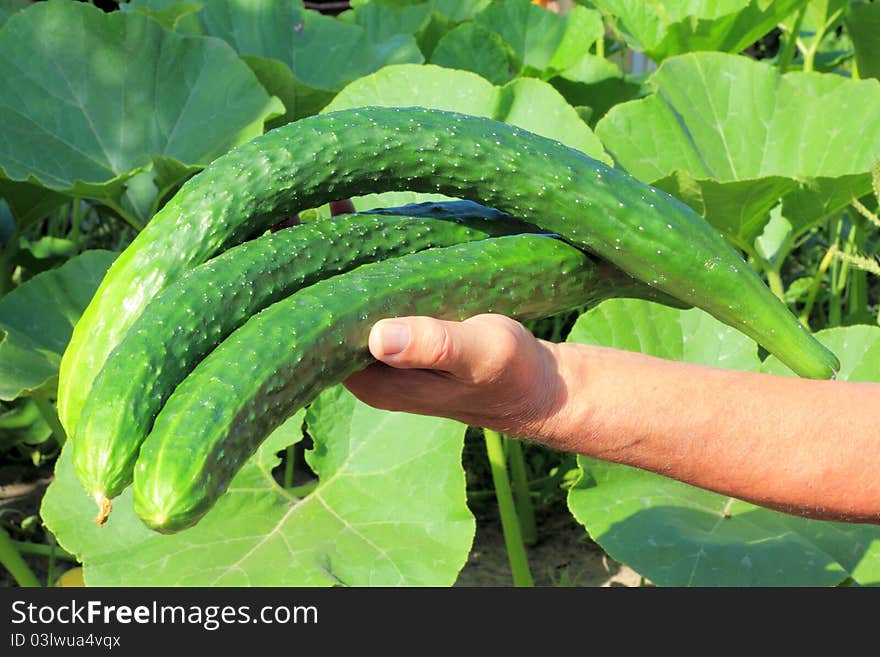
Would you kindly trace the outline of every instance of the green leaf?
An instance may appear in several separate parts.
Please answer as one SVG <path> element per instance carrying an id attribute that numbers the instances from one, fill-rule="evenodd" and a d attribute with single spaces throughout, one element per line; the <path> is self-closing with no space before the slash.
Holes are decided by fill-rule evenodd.
<path id="1" fill-rule="evenodd" d="M 505 44 L 501 37 L 476 23 L 469 22 L 456 27 L 441 38 L 433 52 L 430 62 L 442 67 L 470 71 L 482 76 L 494 84 L 504 84 L 516 76 L 519 67 L 510 48 Z"/>
<path id="2" fill-rule="evenodd" d="M 30 275 L 57 267 L 76 254 L 79 249 L 79 245 L 69 239 L 47 236 L 42 237 L 35 241 L 31 241 L 28 237 L 22 236 L 19 240 L 19 250 L 11 260 L 13 267 L 17 265 L 27 270 Z"/>
<path id="3" fill-rule="evenodd" d="M 286 114 L 271 123 L 271 127 L 317 113 L 341 89 L 350 82 L 390 64 L 423 62 L 423 58 L 413 37 L 407 34 L 384 35 L 381 40 L 372 40 L 366 30 L 359 25 L 304 9 L 301 0 L 228 0 L 224 2 L 207 2 L 197 15 L 201 33 L 220 38 L 232 46 L 251 67 L 263 85 L 285 102 Z M 147 0 L 146 6 L 152 5 L 152 0 Z"/>
<path id="4" fill-rule="evenodd" d="M 849 15 L 846 20 L 846 29 L 853 43 L 859 74 L 863 78 L 880 78 L 880 3 L 875 2 L 871 3 L 851 3 Z"/>
<path id="5" fill-rule="evenodd" d="M 579 6 L 574 7 L 564 17 L 526 0 L 504 0 L 492 3 L 473 18 L 476 23 L 497 34 L 511 47 L 524 74 L 539 77 L 546 78 L 573 65 L 586 54 L 594 42 L 604 34 L 604 27 L 599 13 Z"/>
<path id="6" fill-rule="evenodd" d="M 807 0 L 675 0 L 593 0 L 589 2 L 577 1 L 594 6 L 623 32 L 635 49 L 643 51 L 656 62 L 674 55 L 698 51 L 712 51 L 739 52 L 774 28 L 778 22 L 807 3 Z"/>
<path id="7" fill-rule="evenodd" d="M 34 445 L 44 442 L 52 435 L 51 429 L 43 418 L 36 403 L 31 398 L 21 398 L 9 404 L 0 402 L 0 455 L 19 444 Z"/>
<path id="8" fill-rule="evenodd" d="M 792 34 L 799 17 L 801 21 L 796 36 L 797 44 L 802 56 L 808 51 L 813 51 L 815 58 L 815 70 L 820 70 L 819 59 L 832 60 L 845 54 L 834 50 L 843 45 L 836 32 L 851 4 L 851 0 L 809 0 L 803 9 L 789 14 L 779 25 L 788 34 Z M 803 62 L 797 64 L 802 66 Z"/>
<path id="9" fill-rule="evenodd" d="M 168 29 L 177 29 L 183 21 L 187 28 L 197 27 L 198 23 L 193 21 L 193 15 L 203 7 L 201 2 L 182 2 L 178 0 L 130 0 L 120 5 L 120 10 L 134 10 L 139 11 L 157 20 Z"/>
<path id="10" fill-rule="evenodd" d="M 696 309 L 681 310 L 650 302 L 637 300 L 608 300 L 580 316 L 567 337 L 570 342 L 604 345 L 673 360 L 691 363 L 712 364 L 735 370 L 757 370 L 760 364 L 755 343 L 739 331 L 717 321 L 707 313 Z"/>
<path id="11" fill-rule="evenodd" d="M 610 163 L 598 139 L 570 105 L 547 83 L 532 78 L 520 78 L 500 87 L 494 86 L 484 78 L 470 72 L 448 69 L 433 65 L 401 65 L 388 67 L 349 85 L 325 108 L 325 112 L 368 105 L 395 107 L 411 106 L 416 98 L 420 106 L 494 118 L 561 141 L 594 157 Z M 367 196 L 354 201 L 359 211 L 377 207 L 390 207 L 402 200 L 406 203 L 445 199 L 443 196 L 406 193 L 405 198 L 396 193 Z"/>
<path id="12" fill-rule="evenodd" d="M 611 162 L 598 139 L 580 119 L 574 109 L 547 83 L 533 79 L 518 79 L 499 87 L 470 72 L 452 70 L 430 65 L 400 65 L 388 67 L 348 85 L 324 111 L 326 112 L 365 105 L 396 107 L 411 105 L 416 98 L 419 106 L 456 111 L 503 121 L 558 140 L 595 158 Z"/>
<path id="13" fill-rule="evenodd" d="M 74 325 L 89 302 L 116 254 L 106 251 L 85 251 L 58 268 L 36 275 L 0 299 L 0 400 L 12 400 L 22 395 L 50 389 L 55 385 L 60 360 L 69 340 Z"/>
<path id="14" fill-rule="evenodd" d="M 781 75 L 771 66 L 739 56 L 716 53 L 696 53 L 667 59 L 649 81 L 656 91 L 652 96 L 613 107 L 597 126 L 597 133 L 619 164 L 644 181 L 666 190 L 695 208 L 739 246 L 750 251 L 766 225 L 769 210 L 783 198 L 783 215 L 791 224 L 794 238 L 870 190 L 870 167 L 880 156 L 880 85 L 876 80 L 855 81 L 833 74 L 793 73 Z"/>
<path id="15" fill-rule="evenodd" d="M 782 214 L 780 206 L 776 206 L 771 211 L 769 220 L 762 233 L 755 241 L 755 251 L 758 256 L 774 267 L 778 267 L 790 249 L 792 234 L 792 226 Z"/>
<path id="16" fill-rule="evenodd" d="M 625 563 L 659 586 L 827 586 L 839 584 L 849 576 L 862 585 L 880 584 L 880 527 L 810 520 L 773 511 L 635 468 L 579 457 L 582 479 L 569 491 L 569 508 L 589 533 L 614 559 Z M 614 300 L 604 302 L 579 318 L 571 332 L 569 341 L 604 345 L 687 362 L 743 370 L 781 371 L 775 358 L 762 367 L 753 342 L 699 310 L 681 311 L 643 301 Z M 842 380 L 880 380 L 880 328 L 860 326 L 821 332 L 816 336 L 840 357 Z"/>
<path id="17" fill-rule="evenodd" d="M 383 41 L 395 35 L 405 34 L 414 36 L 425 58 L 430 59 L 440 39 L 463 21 L 470 19 L 481 10 L 490 4 L 490 0 L 428 0 L 419 2 L 386 3 L 382 2 L 353 3 L 354 10 L 341 13 L 338 18 L 361 26 L 365 29 L 369 38 L 376 42 Z"/>
<path id="18" fill-rule="evenodd" d="M 49 190 L 41 186 L 22 182 L 14 182 L 0 177 L 0 198 L 5 198 L 17 221 L 20 230 L 43 218 L 62 205 L 70 202 L 69 197 Z"/>
<path id="19" fill-rule="evenodd" d="M 565 98 L 572 105 L 578 107 L 589 106 L 592 110 L 589 123 L 593 127 L 613 106 L 646 94 L 643 90 L 643 81 L 635 76 L 625 76 L 616 64 L 599 56 L 587 53 L 571 66 L 548 80 Z"/>
<path id="20" fill-rule="evenodd" d="M 114 509 L 106 526 L 100 529 L 90 521 L 96 510 L 74 476 L 67 447 L 59 458 L 55 478 L 44 498 L 41 515 L 61 544 L 84 563 L 87 584 L 101 586 L 318 586 L 451 585 L 467 559 L 476 526 L 466 504 L 464 473 L 460 463 L 465 427 L 449 420 L 378 411 L 358 402 L 339 385 L 324 392 L 312 405 L 306 417 L 315 448 L 306 457 L 320 478 L 315 490 L 301 500 L 279 487 L 270 473 L 279 462 L 276 452 L 301 439 L 302 410 L 273 433 L 238 474 L 227 493 L 196 526 L 174 535 L 161 535 L 147 529 L 133 513 L 130 489 L 114 500 Z"/>
<path id="21" fill-rule="evenodd" d="M 15 13 L 29 6 L 30 3 L 25 0 L 0 0 L 0 27 L 11 16 Z"/>
<path id="22" fill-rule="evenodd" d="M 163 172 L 175 172 L 175 178 L 157 181 L 160 189 L 168 188 L 237 144 L 262 132 L 263 120 L 281 111 L 280 102 L 269 97 L 232 49 L 220 41 L 182 35 L 166 30 L 156 21 L 137 11 L 105 13 L 87 4 L 50 0 L 17 13 L 0 30 L 0 74 L 7 92 L 0 97 L 0 121 L 5 126 L 0 141 L 0 176 L 75 196 L 93 198 L 117 206 L 128 178 L 151 167 L 159 158 L 177 165 L 163 167 Z M 15 199 L 6 196 L 15 209 Z"/>

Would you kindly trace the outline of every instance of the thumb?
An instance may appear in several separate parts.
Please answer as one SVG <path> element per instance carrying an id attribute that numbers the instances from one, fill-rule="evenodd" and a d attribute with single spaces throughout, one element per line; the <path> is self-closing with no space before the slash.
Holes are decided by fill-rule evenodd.
<path id="1" fill-rule="evenodd" d="M 403 317 L 380 320 L 372 328 L 369 339 L 369 349 L 375 358 L 395 368 L 406 369 L 426 369 L 444 371 L 464 380 L 472 378 L 474 365 L 484 361 L 488 350 L 486 342 L 491 339 L 491 332 L 476 330 L 472 324 L 440 320 L 428 317 Z"/>

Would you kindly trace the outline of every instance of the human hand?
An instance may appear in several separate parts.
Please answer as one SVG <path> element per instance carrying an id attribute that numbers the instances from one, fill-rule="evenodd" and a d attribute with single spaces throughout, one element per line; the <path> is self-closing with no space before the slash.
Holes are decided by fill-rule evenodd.
<path id="1" fill-rule="evenodd" d="M 369 350 L 379 362 L 347 378 L 345 386 L 363 402 L 381 409 L 447 417 L 475 426 L 481 426 L 521 437 L 535 438 L 550 436 L 555 415 L 563 405 L 565 393 L 558 369 L 557 346 L 534 337 L 522 324 L 502 315 L 481 314 L 460 322 L 439 320 L 428 317 L 405 317 L 381 320 L 373 326 L 369 340 Z"/>

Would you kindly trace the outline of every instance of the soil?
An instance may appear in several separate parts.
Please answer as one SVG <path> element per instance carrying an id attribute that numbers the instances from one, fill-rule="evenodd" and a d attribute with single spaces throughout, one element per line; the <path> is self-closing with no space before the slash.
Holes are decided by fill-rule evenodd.
<path id="1" fill-rule="evenodd" d="M 563 505 L 556 505 L 536 514 L 538 539 L 535 545 L 525 548 L 535 587 L 603 587 L 618 586 L 637 587 L 645 584 L 639 574 L 630 568 L 611 559 L 587 534 Z M 461 587 L 508 587 L 513 585 L 500 519 L 495 512 L 474 510 L 477 521 L 476 534 L 470 556 L 455 585 Z"/>
<path id="2" fill-rule="evenodd" d="M 4 529 L 16 540 L 24 540 L 37 543 L 46 543 L 46 535 L 39 522 L 35 522 L 41 500 L 46 488 L 52 480 L 52 466 L 47 464 L 38 468 L 23 463 L 0 466 L 0 520 Z M 24 555 L 24 559 L 39 580 L 45 584 L 48 574 L 48 557 Z M 8 587 L 17 585 L 7 570 L 0 565 L 0 587 Z M 55 577 L 74 565 L 57 559 L 55 569 Z"/>

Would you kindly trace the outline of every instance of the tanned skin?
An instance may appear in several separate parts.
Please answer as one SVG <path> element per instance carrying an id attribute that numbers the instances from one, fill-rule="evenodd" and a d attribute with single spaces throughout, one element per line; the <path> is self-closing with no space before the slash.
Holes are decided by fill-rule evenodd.
<path id="1" fill-rule="evenodd" d="M 485 314 L 458 323 L 422 317 L 384 319 L 373 326 L 368 347 L 379 362 L 350 377 L 345 384 L 362 401 L 382 409 L 446 417 L 538 442 L 546 446 L 650 470 L 697 486 L 785 512 L 818 519 L 880 524 L 880 384 L 811 380 L 685 364 L 616 349 L 568 343 L 556 344 L 537 339 L 521 324 L 505 316 Z"/>

